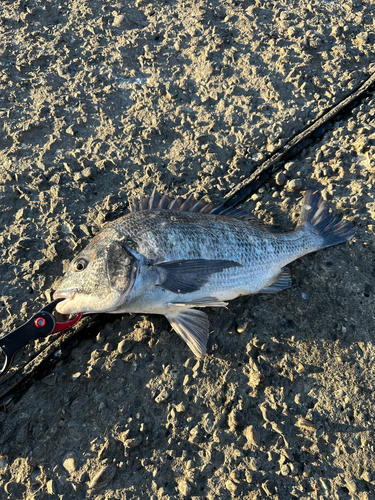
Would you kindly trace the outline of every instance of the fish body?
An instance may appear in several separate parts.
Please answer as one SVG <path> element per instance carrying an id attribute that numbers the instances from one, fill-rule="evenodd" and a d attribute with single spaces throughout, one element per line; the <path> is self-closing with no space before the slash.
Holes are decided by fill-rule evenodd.
<path id="1" fill-rule="evenodd" d="M 287 264 L 308 253 L 349 240 L 355 234 L 351 222 L 334 218 L 329 212 L 319 193 L 308 190 L 305 196 L 298 225 L 293 232 L 278 233 L 251 215 L 240 210 L 217 207 L 213 203 L 189 199 L 161 197 L 155 190 L 151 198 L 143 197 L 134 203 L 134 211 L 107 225 L 71 263 L 53 297 L 66 299 L 57 305 L 57 310 L 64 314 L 104 312 L 109 313 L 148 313 L 165 315 L 173 327 L 199 358 L 205 355 L 209 329 L 208 317 L 200 308 L 225 306 L 227 301 L 243 295 L 277 292 L 290 286 L 290 275 Z"/>

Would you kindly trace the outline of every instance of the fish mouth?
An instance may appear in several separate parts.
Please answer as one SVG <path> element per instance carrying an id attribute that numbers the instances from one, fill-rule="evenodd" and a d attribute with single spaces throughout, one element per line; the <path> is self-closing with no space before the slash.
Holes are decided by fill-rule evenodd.
<path id="1" fill-rule="evenodd" d="M 54 292 L 53 297 L 54 299 L 58 299 L 62 298 L 65 299 L 57 304 L 56 307 L 57 312 L 61 313 L 62 314 L 71 314 L 71 311 L 68 310 L 69 304 L 75 297 L 76 293 L 79 290 L 76 288 L 72 288 L 70 289 L 62 290 L 58 290 Z"/>
<path id="2" fill-rule="evenodd" d="M 62 290 L 58 290 L 54 292 L 53 297 L 55 299 L 63 298 L 66 299 L 73 299 L 78 289 L 76 288 L 72 288 L 70 289 Z"/>

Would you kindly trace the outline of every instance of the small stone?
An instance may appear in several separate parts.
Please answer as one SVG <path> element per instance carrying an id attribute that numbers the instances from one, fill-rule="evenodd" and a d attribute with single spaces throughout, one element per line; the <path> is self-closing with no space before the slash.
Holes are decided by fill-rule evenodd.
<path id="1" fill-rule="evenodd" d="M 191 492 L 191 486 L 188 481 L 184 478 L 183 478 L 179 480 L 178 485 L 178 489 L 181 495 L 184 496 L 189 496 Z"/>
<path id="2" fill-rule="evenodd" d="M 309 466 L 305 465 L 303 473 L 304 478 L 305 477 L 309 477 L 309 476 L 311 473 L 311 468 Z"/>
<path id="3" fill-rule="evenodd" d="M 241 334 L 242 333 L 245 331 L 248 325 L 248 322 L 245 322 L 237 326 L 237 332 Z"/>
<path id="4" fill-rule="evenodd" d="M 186 409 L 184 404 L 183 403 L 179 403 L 181 404 L 176 405 L 175 410 L 176 408 L 176 411 L 180 413 L 180 412 L 184 412 Z"/>
<path id="5" fill-rule="evenodd" d="M 243 433 L 247 441 L 248 446 L 249 445 L 258 447 L 259 445 L 259 437 L 258 433 L 256 429 L 253 425 L 251 425 L 245 428 Z"/>
<path id="6" fill-rule="evenodd" d="M 280 186 L 284 185 L 286 178 L 283 172 L 279 172 L 276 176 L 275 178 L 276 184 Z"/>
<path id="7" fill-rule="evenodd" d="M 113 26 L 118 27 L 120 27 L 125 18 L 125 16 L 123 15 L 116 15 L 114 18 L 113 22 Z"/>
<path id="8" fill-rule="evenodd" d="M 120 341 L 117 347 L 118 352 L 121 354 L 123 354 L 129 351 L 131 347 L 131 344 L 127 341 L 125 340 L 121 340 L 123 341 Z"/>
<path id="9" fill-rule="evenodd" d="M 300 179 L 293 179 L 289 181 L 287 185 L 287 189 L 290 191 L 294 191 L 297 190 L 302 189 L 302 180 Z"/>
<path id="10" fill-rule="evenodd" d="M 230 413 L 228 417 L 228 422 L 229 428 L 233 430 L 244 425 L 244 417 L 242 413 L 237 409 L 233 409 Z"/>
<path id="11" fill-rule="evenodd" d="M 368 40 L 368 32 L 365 31 L 360 33 L 356 36 L 356 40 L 361 44 L 363 44 L 367 42 Z"/>
<path id="12" fill-rule="evenodd" d="M 371 482 L 372 481 L 372 477 L 371 473 L 367 470 L 364 470 L 361 476 L 361 479 L 367 482 Z"/>
<path id="13" fill-rule="evenodd" d="M 0 459 L 0 468 L 4 473 L 7 469 L 8 465 L 8 457 L 6 456 L 1 456 Z"/>
<path id="14" fill-rule="evenodd" d="M 89 485 L 93 490 L 97 490 L 101 489 L 107 485 L 113 478 L 116 473 L 117 469 L 116 465 L 112 464 L 110 465 L 102 468 L 93 478 Z"/>
<path id="15" fill-rule="evenodd" d="M 289 162 L 284 165 L 284 169 L 289 172 L 292 172 L 297 166 L 298 165 L 294 162 Z"/>
<path id="16" fill-rule="evenodd" d="M 55 385 L 56 381 L 56 374 L 54 373 L 52 373 L 43 378 L 42 382 L 46 385 L 48 386 L 52 386 Z"/>
<path id="17" fill-rule="evenodd" d="M 81 372 L 76 372 L 76 373 L 72 375 L 72 379 L 75 381 L 76 380 L 81 376 Z"/>
<path id="18" fill-rule="evenodd" d="M 136 438 L 130 438 L 125 441 L 124 444 L 125 447 L 131 449 L 136 447 L 140 445 L 142 441 L 142 438 L 138 437 Z"/>
<path id="19" fill-rule="evenodd" d="M 100 332 L 99 332 L 96 337 L 96 341 L 98 344 L 102 344 L 104 341 L 105 340 L 105 336 Z"/>
<path id="20" fill-rule="evenodd" d="M 96 379 L 99 375 L 99 374 L 94 368 L 90 367 L 89 366 L 87 373 L 88 377 L 92 379 Z"/>
<path id="21" fill-rule="evenodd" d="M 70 474 L 74 473 L 76 470 L 76 461 L 75 463 L 76 458 L 74 453 L 72 451 L 65 456 L 63 463 L 63 466 L 67 471 Z"/>
<path id="22" fill-rule="evenodd" d="M 26 440 L 28 432 L 29 424 L 30 423 L 25 423 L 27 424 L 22 425 L 16 435 L 16 439 L 15 437 L 17 443 L 24 443 Z"/>
<path id="23" fill-rule="evenodd" d="M 56 493 L 56 488 L 53 479 L 50 479 L 47 483 L 46 485 L 47 489 L 47 493 L 50 495 L 55 495 Z"/>
<path id="24" fill-rule="evenodd" d="M 357 486 L 354 480 L 350 478 L 348 478 L 344 480 L 349 491 L 349 493 L 354 494 L 356 493 L 357 487 Z"/>
<path id="25" fill-rule="evenodd" d="M 290 469 L 288 465 L 289 464 L 284 464 L 280 467 L 280 471 L 283 476 L 285 476 L 289 475 L 290 471 Z"/>
<path id="26" fill-rule="evenodd" d="M 169 397 L 169 395 L 165 388 L 159 394 L 156 398 L 155 396 L 155 401 L 158 403 L 160 403 L 167 400 Z"/>
<path id="27" fill-rule="evenodd" d="M 12 498 L 19 499 L 23 498 L 23 494 L 24 494 L 26 490 L 26 486 L 21 483 L 16 483 L 18 482 L 10 481 L 12 482 L 8 482 L 5 486 L 4 489 L 7 494 L 12 495 Z"/>
<path id="28" fill-rule="evenodd" d="M 300 417 L 302 418 L 299 418 L 295 425 L 296 426 L 303 429 L 310 431 L 315 431 L 316 429 L 316 428 L 315 424 L 311 421 L 307 419 Z"/>
<path id="29" fill-rule="evenodd" d="M 226 482 L 226 486 L 227 490 L 231 492 L 233 495 L 236 492 L 237 488 L 237 484 L 236 484 L 231 480 L 227 480 Z"/>
<path id="30" fill-rule="evenodd" d="M 103 348 L 103 350 L 107 352 L 111 352 L 112 350 L 112 345 L 110 343 L 106 343 Z"/>
<path id="31" fill-rule="evenodd" d="M 83 483 L 89 481 L 89 476 L 87 472 L 88 471 L 83 471 L 78 478 L 78 482 Z"/>
<path id="32" fill-rule="evenodd" d="M 81 171 L 83 177 L 87 178 L 91 176 L 92 176 L 92 171 L 90 167 L 86 167 L 86 168 L 82 170 L 82 173 Z"/>
<path id="33" fill-rule="evenodd" d="M 269 496 L 273 496 L 273 495 L 275 491 L 275 487 L 272 481 L 268 480 L 261 484 L 262 488 L 268 497 Z"/>
<path id="34" fill-rule="evenodd" d="M 296 368 L 296 372 L 299 373 L 303 373 L 305 370 L 304 366 L 302 365 L 304 364 L 299 363 Z"/>

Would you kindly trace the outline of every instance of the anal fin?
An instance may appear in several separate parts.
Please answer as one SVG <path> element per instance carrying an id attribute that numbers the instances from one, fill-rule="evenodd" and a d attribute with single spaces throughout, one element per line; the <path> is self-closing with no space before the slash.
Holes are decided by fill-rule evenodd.
<path id="1" fill-rule="evenodd" d="M 206 353 L 206 349 L 209 333 L 209 322 L 207 314 L 201 311 L 193 309 L 185 309 L 175 314 L 167 314 L 166 316 L 174 330 L 180 335 L 190 348 L 195 355 L 200 358 L 204 357 Z"/>
<path id="2" fill-rule="evenodd" d="M 291 286 L 291 282 L 290 271 L 288 268 L 283 268 L 281 272 L 277 277 L 275 282 L 269 286 L 259 291 L 258 293 L 274 293 L 285 289 Z"/>

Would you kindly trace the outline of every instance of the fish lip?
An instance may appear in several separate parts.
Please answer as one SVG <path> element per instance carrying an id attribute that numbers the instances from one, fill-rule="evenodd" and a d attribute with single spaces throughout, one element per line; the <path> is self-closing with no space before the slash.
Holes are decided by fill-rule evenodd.
<path id="1" fill-rule="evenodd" d="M 62 298 L 66 300 L 73 300 L 78 289 L 76 288 L 70 288 L 72 289 L 58 290 L 54 292 L 53 297 L 54 299 L 58 299 Z"/>

